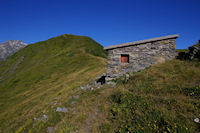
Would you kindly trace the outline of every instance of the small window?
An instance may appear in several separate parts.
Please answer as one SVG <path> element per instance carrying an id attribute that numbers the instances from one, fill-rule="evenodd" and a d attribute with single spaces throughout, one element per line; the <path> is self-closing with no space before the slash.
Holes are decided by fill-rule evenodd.
<path id="1" fill-rule="evenodd" d="M 129 55 L 127 54 L 122 54 L 121 57 L 121 63 L 129 63 Z"/>

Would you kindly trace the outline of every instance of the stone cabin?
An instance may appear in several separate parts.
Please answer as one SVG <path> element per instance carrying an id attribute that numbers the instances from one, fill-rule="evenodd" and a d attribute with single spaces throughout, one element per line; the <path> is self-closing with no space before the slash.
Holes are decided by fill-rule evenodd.
<path id="1" fill-rule="evenodd" d="M 107 64 L 107 80 L 110 80 L 119 76 L 121 76 L 124 74 L 132 72 L 136 72 L 150 66 L 155 64 L 164 62 L 168 60 L 173 59 L 176 55 L 176 38 L 178 38 L 178 35 L 168 35 L 170 36 L 166 36 L 155 38 L 144 40 L 134 42 L 124 43 L 122 44 L 105 47 L 104 49 L 108 51 Z"/>

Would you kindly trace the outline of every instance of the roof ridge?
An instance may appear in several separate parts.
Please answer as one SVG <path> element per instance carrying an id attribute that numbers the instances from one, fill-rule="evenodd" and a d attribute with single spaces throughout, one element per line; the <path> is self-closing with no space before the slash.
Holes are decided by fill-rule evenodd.
<path id="1" fill-rule="evenodd" d="M 177 38 L 180 36 L 177 34 L 173 34 L 175 35 L 171 35 L 159 37 L 148 39 L 142 40 L 131 42 L 125 43 L 114 45 L 108 46 L 103 48 L 106 50 L 111 49 L 112 49 L 116 48 L 129 46 L 138 44 L 150 42 L 155 41 L 163 40 L 173 38 Z"/>

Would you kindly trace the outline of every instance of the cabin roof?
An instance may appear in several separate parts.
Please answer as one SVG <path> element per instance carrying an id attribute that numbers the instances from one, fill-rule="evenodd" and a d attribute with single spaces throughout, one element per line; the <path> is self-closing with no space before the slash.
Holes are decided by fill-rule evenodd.
<path id="1" fill-rule="evenodd" d="M 130 46 L 140 44 L 151 42 L 163 40 L 169 39 L 173 39 L 174 38 L 175 39 L 179 37 L 179 35 L 177 34 L 173 35 L 171 35 L 159 37 L 154 38 L 150 39 L 143 40 L 132 42 L 124 43 L 116 45 L 113 45 L 109 46 L 103 48 L 106 50 L 113 49 L 117 48 Z"/>

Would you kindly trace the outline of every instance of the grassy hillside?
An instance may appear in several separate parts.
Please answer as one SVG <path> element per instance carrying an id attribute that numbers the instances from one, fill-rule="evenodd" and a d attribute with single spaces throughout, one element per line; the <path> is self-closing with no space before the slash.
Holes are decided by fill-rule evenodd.
<path id="1" fill-rule="evenodd" d="M 105 133 L 115 133 L 138 132 L 142 133 L 151 132 L 164 132 L 168 133 L 180 132 L 193 133 L 200 132 L 200 125 L 194 122 L 194 118 L 200 118 L 200 62 L 196 61 L 182 61 L 175 59 L 162 64 L 158 64 L 136 73 L 134 73 L 127 81 L 124 76 L 113 81 L 116 85 L 113 84 L 100 86 L 93 83 L 96 76 L 104 72 L 106 68 L 106 54 L 102 47 L 94 41 L 87 37 L 68 35 L 64 35 L 34 44 L 28 46 L 0 64 L 0 132 L 33 133 L 55 132 L 56 133 L 67 133 L 71 132 L 90 133 L 100 132 Z M 60 112 L 56 110 L 65 110 Z"/>
<path id="2" fill-rule="evenodd" d="M 139 72 L 133 74 L 128 81 L 123 78 L 116 80 L 117 85 L 113 86 L 111 85 L 106 85 L 102 88 L 91 91 L 87 91 L 77 90 L 73 92 L 73 97 L 79 96 L 79 98 L 76 105 L 72 106 L 78 111 L 74 114 L 69 112 L 68 117 L 64 117 L 62 121 L 55 127 L 55 132 L 65 132 L 69 131 L 76 132 L 91 132 L 114 133 L 139 132 L 143 133 L 150 132 L 164 132 L 168 133 L 175 132 L 195 133 L 200 131 L 199 124 L 194 122 L 194 118 L 200 118 L 200 62 L 192 61 L 182 61 L 174 59 L 174 60 L 148 68 L 143 71 Z"/>
<path id="3" fill-rule="evenodd" d="M 0 132 L 26 132 L 30 131 L 37 132 L 45 132 L 48 124 L 54 126 L 60 121 L 64 114 L 57 114 L 51 104 L 56 101 L 61 107 L 64 102 L 59 102 L 60 99 L 64 100 L 69 97 L 69 92 L 81 85 L 87 83 L 90 79 L 94 79 L 98 75 L 102 74 L 105 70 L 106 60 L 106 54 L 103 47 L 89 37 L 70 35 L 65 34 L 48 40 L 29 45 L 4 61 L 0 63 Z M 43 115 L 48 115 L 48 120 L 44 122 L 41 119 Z"/>
<path id="4" fill-rule="evenodd" d="M 111 113 L 108 117 L 109 122 L 103 126 L 108 126 L 117 132 L 129 132 L 127 131 L 143 132 L 199 132 L 200 130 L 199 124 L 195 123 L 194 120 L 196 118 L 200 118 L 200 62 L 187 62 L 177 60 L 173 60 L 162 64 L 160 64 L 140 72 L 134 74 L 131 78 L 131 80 L 126 83 L 122 81 L 118 86 L 116 91 L 109 96 L 109 100 L 112 104 L 112 108 L 110 109 L 110 113 Z"/>

